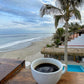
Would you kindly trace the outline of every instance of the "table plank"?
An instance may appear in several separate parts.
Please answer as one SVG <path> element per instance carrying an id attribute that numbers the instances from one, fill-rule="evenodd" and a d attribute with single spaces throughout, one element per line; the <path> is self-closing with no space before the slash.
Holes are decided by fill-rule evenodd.
<path id="1" fill-rule="evenodd" d="M 60 84 L 84 84 L 84 73 L 74 72 L 66 72 L 63 76 L 62 74 L 61 80 L 57 83 Z"/>
<path id="2" fill-rule="evenodd" d="M 9 81 L 8 80 L 6 84 L 36 84 L 36 82 L 33 78 L 31 72 L 31 70 L 24 69 L 19 72 L 21 73 L 18 73 L 15 77 L 11 78 Z M 60 80 L 57 84 L 84 84 L 84 73 L 72 72 L 67 72 L 63 75 L 62 76 Z"/>
<path id="3" fill-rule="evenodd" d="M 9 59 L 5 59 L 1 58 L 0 61 L 0 84 L 2 84 L 15 74 L 15 73 L 19 71 L 23 68 L 25 67 L 25 61 L 23 60 Z"/>

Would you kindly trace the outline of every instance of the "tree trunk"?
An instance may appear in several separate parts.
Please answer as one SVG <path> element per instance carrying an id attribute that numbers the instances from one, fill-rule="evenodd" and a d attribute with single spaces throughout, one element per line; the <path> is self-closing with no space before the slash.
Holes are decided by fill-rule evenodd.
<path id="1" fill-rule="evenodd" d="M 69 64 L 67 62 L 68 58 L 67 54 L 68 56 L 67 52 L 67 48 L 68 38 L 68 21 L 66 21 L 65 34 L 65 47 L 64 58 L 65 64 Z"/>

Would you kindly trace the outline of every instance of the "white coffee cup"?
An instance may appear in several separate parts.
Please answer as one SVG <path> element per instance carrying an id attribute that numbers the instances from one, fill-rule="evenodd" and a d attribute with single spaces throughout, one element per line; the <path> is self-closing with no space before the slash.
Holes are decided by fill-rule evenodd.
<path id="1" fill-rule="evenodd" d="M 68 67 L 64 64 L 63 64 L 59 61 L 55 59 L 51 58 L 38 58 L 40 59 L 36 59 L 36 60 L 32 62 L 31 67 L 32 74 L 34 78 L 38 84 L 56 84 L 60 79 L 63 73 L 64 74 L 66 72 L 67 68 Z M 39 65 L 39 64 L 43 64 L 41 63 L 50 63 L 55 65 L 59 67 L 59 70 L 54 72 L 46 73 L 40 72 L 35 70 L 35 67 Z M 63 69 L 64 66 L 64 71 Z"/>

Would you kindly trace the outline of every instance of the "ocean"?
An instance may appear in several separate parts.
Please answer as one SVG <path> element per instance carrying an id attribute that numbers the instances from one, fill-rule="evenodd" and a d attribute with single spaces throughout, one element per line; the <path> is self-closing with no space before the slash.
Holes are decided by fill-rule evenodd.
<path id="1" fill-rule="evenodd" d="M 53 35 L 54 34 L 48 33 L 30 33 L 24 34 L 20 33 L 22 34 L 0 34 L 0 52 L 4 52 L 11 51 L 24 48 L 29 46 L 33 44 L 31 43 L 37 41 L 44 39 L 42 38 L 46 38 Z M 75 38 L 75 39 L 68 42 L 68 48 L 84 48 L 84 34 L 83 34 L 77 38 Z M 62 47 L 64 46 L 59 46 Z"/>
<path id="2" fill-rule="evenodd" d="M 32 42 L 38 41 L 44 38 L 46 38 L 52 35 L 53 34 L 49 34 L 41 33 L 43 34 L 38 33 L 40 34 L 34 33 L 30 34 L 6 34 L 2 35 L 1 33 L 0 38 L 0 52 L 4 52 L 11 51 L 24 48 L 29 46 L 33 43 Z"/>

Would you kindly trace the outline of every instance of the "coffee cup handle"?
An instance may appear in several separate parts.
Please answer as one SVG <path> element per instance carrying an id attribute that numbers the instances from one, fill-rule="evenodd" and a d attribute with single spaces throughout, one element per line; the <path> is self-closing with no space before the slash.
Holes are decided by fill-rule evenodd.
<path id="1" fill-rule="evenodd" d="M 64 70 L 63 69 L 62 74 L 64 74 L 67 70 L 67 65 L 65 64 L 63 64 Z"/>

